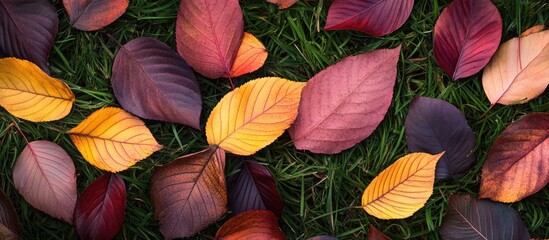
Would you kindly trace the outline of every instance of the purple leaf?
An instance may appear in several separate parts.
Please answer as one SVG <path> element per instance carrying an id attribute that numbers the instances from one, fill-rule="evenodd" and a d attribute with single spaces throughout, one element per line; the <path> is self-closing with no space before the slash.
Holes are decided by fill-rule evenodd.
<path id="1" fill-rule="evenodd" d="M 95 180 L 87 187 L 78 199 L 74 214 L 74 224 L 77 232 L 80 239 L 95 239 L 99 240 L 104 239 L 113 239 L 121 228 L 123 223 L 126 204 L 126 193 L 125 184 L 122 178 L 115 174 L 110 173 L 106 173 Z"/>
<path id="2" fill-rule="evenodd" d="M 153 38 L 143 37 L 132 40 L 123 46 L 115 57 L 111 82 L 116 97 L 123 108 L 132 113 L 143 118 L 184 124 L 199 129 L 201 108 L 202 103 L 199 88 L 192 70 L 169 46 Z"/>
<path id="3" fill-rule="evenodd" d="M 406 119 L 405 126 L 408 147 L 411 152 L 425 152 L 434 154 L 446 151 L 437 164 L 436 173 L 436 179 L 441 179 L 455 176 L 463 173 L 469 169 L 475 161 L 476 157 L 472 150 L 476 143 L 475 137 L 464 116 L 458 109 L 448 102 L 441 100 L 424 97 L 416 97 L 413 101 L 411 105 Z"/>
<path id="4" fill-rule="evenodd" d="M 19 220 L 16 211 L 13 206 L 10 200 L 4 193 L 0 188 L 0 239 L 22 239 L 22 235 Z"/>
<path id="5" fill-rule="evenodd" d="M 277 190 L 273 177 L 267 168 L 254 161 L 246 160 L 240 166 L 241 172 L 230 178 L 228 182 L 228 187 L 229 205 L 233 213 L 237 214 L 251 210 L 271 210 L 278 218 L 282 214 L 283 206 L 284 208 L 283 202 Z"/>
<path id="6" fill-rule="evenodd" d="M 0 0 L 0 55 L 4 55 L 7 57 L 14 57 L 27 60 L 32 62 L 39 66 L 42 70 L 49 74 L 48 63 L 48 57 L 56 35 L 58 30 L 58 17 L 55 9 L 50 0 Z"/>
<path id="7" fill-rule="evenodd" d="M 414 4 L 414 0 L 335 0 L 330 6 L 325 27 L 326 30 L 356 30 L 377 36 L 381 36 L 389 34 L 395 31 L 403 25 L 408 18 L 412 10 Z"/>
<path id="8" fill-rule="evenodd" d="M 70 18 L 71 25 L 80 30 L 87 31 L 92 31 L 100 29 L 110 24 L 120 17 L 126 10 L 130 0 L 63 0 L 63 4 Z"/>
<path id="9" fill-rule="evenodd" d="M 490 0 L 453 0 L 443 11 L 435 24 L 434 35 L 434 52 L 436 60 L 443 70 L 455 80 L 471 76 L 479 72 L 489 61 L 496 51 L 500 42 L 502 31 L 502 20 L 498 10 Z"/>

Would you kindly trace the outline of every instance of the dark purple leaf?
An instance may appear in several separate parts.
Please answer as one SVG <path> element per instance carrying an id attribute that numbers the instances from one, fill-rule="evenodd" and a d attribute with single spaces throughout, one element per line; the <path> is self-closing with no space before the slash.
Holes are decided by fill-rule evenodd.
<path id="1" fill-rule="evenodd" d="M 70 22 L 75 28 L 86 31 L 93 31 L 104 27 L 110 24 L 120 17 L 126 10 L 130 0 L 63 0 L 63 4 L 70 18 Z"/>
<path id="2" fill-rule="evenodd" d="M 122 107 L 128 111 L 143 118 L 184 124 L 199 129 L 201 108 L 202 103 L 199 88 L 192 70 L 181 57 L 176 54 L 169 46 L 153 38 L 143 37 L 133 40 L 121 47 L 114 61 L 111 81 L 115 95 Z"/>
<path id="3" fill-rule="evenodd" d="M 82 240 L 93 239 L 101 240 L 104 239 L 113 239 L 121 228 L 124 221 L 124 216 L 126 204 L 126 193 L 125 184 L 122 178 L 115 174 L 110 173 L 106 173 L 91 183 L 84 191 L 78 199 L 74 215 L 74 225 L 78 235 Z"/>
<path id="4" fill-rule="evenodd" d="M 443 239 L 501 239 L 526 240 L 530 238 L 528 230 L 515 210 L 508 206 L 487 200 L 479 200 L 473 199 L 468 195 L 452 195 L 449 200 L 446 214 L 442 220 L 442 225 L 439 231 Z"/>
<path id="5" fill-rule="evenodd" d="M 455 80 L 471 76 L 479 72 L 489 61 L 496 51 L 500 42 L 502 31 L 502 20 L 498 10 L 490 0 L 453 0 L 443 11 L 435 24 L 434 35 L 434 52 L 436 60 L 443 70 Z"/>
<path id="6" fill-rule="evenodd" d="M 0 0 L 0 55 L 28 60 L 36 64 L 44 71 L 49 74 L 48 63 L 48 57 L 56 35 L 58 30 L 58 17 L 55 9 L 50 0 Z"/>
<path id="7" fill-rule="evenodd" d="M 22 239 L 22 234 L 18 217 L 16 211 L 13 206 L 10 200 L 4 193 L 0 188 L 0 239 Z"/>
<path id="8" fill-rule="evenodd" d="M 230 179 L 228 184 L 229 204 L 231 210 L 236 214 L 237 214 L 251 210 L 271 210 L 276 216 L 280 217 L 284 206 L 281 198 L 277 190 L 273 177 L 267 168 L 254 161 L 246 160 L 240 166 L 241 171 Z"/>
<path id="9" fill-rule="evenodd" d="M 406 119 L 405 126 L 408 147 L 411 152 L 426 152 L 432 154 L 436 154 L 446 150 L 446 152 L 437 163 L 436 174 L 436 179 L 441 179 L 455 176 L 463 173 L 469 169 L 475 161 L 476 157 L 472 150 L 476 143 L 476 139 L 463 114 L 455 107 L 451 104 L 442 100 L 424 97 L 416 97 L 413 101 L 411 105 Z"/>
<path id="10" fill-rule="evenodd" d="M 412 10 L 414 4 L 414 0 L 334 0 L 328 11 L 327 21 L 325 27 L 326 30 L 356 30 L 377 36 L 381 36 L 389 34 L 395 31 L 403 25 L 408 18 Z"/>

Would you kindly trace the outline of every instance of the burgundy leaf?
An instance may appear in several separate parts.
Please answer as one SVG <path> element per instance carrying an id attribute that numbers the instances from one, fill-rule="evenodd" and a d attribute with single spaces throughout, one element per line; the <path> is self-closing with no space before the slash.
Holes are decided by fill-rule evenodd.
<path id="1" fill-rule="evenodd" d="M 0 0 L 0 55 L 4 55 L 7 57 L 14 57 L 31 61 L 40 67 L 44 72 L 49 73 L 48 64 L 48 57 L 56 35 L 58 30 L 58 17 L 55 9 L 50 0 Z"/>
<path id="2" fill-rule="evenodd" d="M 113 239 L 121 228 L 124 221 L 124 217 L 126 204 L 126 190 L 124 180 L 119 176 L 112 173 L 106 173 L 95 180 L 87 187 L 78 199 L 74 214 L 74 224 L 79 238 L 84 240 L 91 239 L 95 239 L 99 240 L 106 239 Z"/>
<path id="3" fill-rule="evenodd" d="M 498 203 L 487 200 L 477 200 L 468 195 L 452 195 L 449 200 L 446 214 L 442 220 L 442 225 L 439 231 L 443 239 L 512 239 L 517 240 L 522 239 L 526 240 L 530 238 L 528 231 L 517 212 L 511 207 Z"/>
<path id="4" fill-rule="evenodd" d="M 278 225 L 278 219 L 271 211 L 265 210 L 255 210 L 253 211 L 248 211 L 237 215 L 229 220 L 224 224 L 221 227 L 216 234 L 216 239 L 221 240 L 263 239 L 278 240 L 285 240 L 285 237 Z"/>
<path id="5" fill-rule="evenodd" d="M 0 188 L 0 239 L 22 239 L 22 235 L 19 220 L 16 211 L 13 206 L 10 200 L 4 193 Z"/>
<path id="6" fill-rule="evenodd" d="M 397 70 L 397 64 L 401 46 L 393 49 L 382 49 L 346 58 L 322 71 L 309 80 L 307 84 L 303 89 L 298 115 L 293 126 L 288 130 L 297 149 L 306 149 L 316 153 L 332 154 L 350 148 L 370 135 L 377 127 L 383 119 L 391 103 Z"/>
<path id="7" fill-rule="evenodd" d="M 110 24 L 120 17 L 126 10 L 130 0 L 63 0 L 63 4 L 70 18 L 71 25 L 76 28 L 85 31 L 93 31 L 104 27 Z"/>
<path id="8" fill-rule="evenodd" d="M 14 184 L 19 193 L 24 197 L 26 201 L 34 207 L 52 216 L 63 220 L 72 223 L 77 196 L 75 167 L 70 157 L 61 147 L 54 143 L 49 141 L 40 140 L 31 142 L 25 147 L 18 158 L 13 171 L 13 176 Z"/>
<path id="9" fill-rule="evenodd" d="M 243 18 L 241 9 L 238 0 L 220 0 L 216 1 L 206 0 L 183 0 L 180 5 L 176 23 L 176 39 L 178 52 L 194 70 L 206 77 L 213 79 L 219 78 L 226 74 L 229 74 L 243 37 Z"/>
<path id="10" fill-rule="evenodd" d="M 434 52 L 436 60 L 443 70 L 455 80 L 471 76 L 479 72 L 489 61 L 496 51 L 500 42 L 502 31 L 502 20 L 498 10 L 490 0 L 453 0 L 443 11 L 435 24 L 434 35 Z"/>
<path id="11" fill-rule="evenodd" d="M 322 236 L 317 236 L 306 239 L 308 240 L 339 240 L 338 238 L 326 235 L 320 235 Z"/>
<path id="12" fill-rule="evenodd" d="M 179 158 L 174 161 L 156 169 L 151 179 L 151 196 L 154 208 L 154 215 L 160 222 L 160 229 L 165 239 L 171 239 L 192 236 L 210 224 L 218 220 L 227 210 L 227 195 L 224 172 L 225 162 L 225 152 L 217 146 L 212 146 L 207 149 L 200 152 L 187 155 Z"/>
<path id="13" fill-rule="evenodd" d="M 325 27 L 326 30 L 356 30 L 377 36 L 381 36 L 389 34 L 395 31 L 403 25 L 410 15 L 414 4 L 414 0 L 334 0 L 328 11 L 327 21 Z"/>
<path id="14" fill-rule="evenodd" d="M 416 97 L 413 101 L 411 105 L 406 119 L 405 126 L 408 147 L 411 152 L 426 152 L 432 154 L 436 154 L 444 151 L 446 152 L 437 163 L 436 174 L 436 179 L 441 179 L 455 176 L 463 173 L 469 169 L 475 161 L 476 157 L 472 150 L 476 143 L 475 137 L 464 116 L 458 109 L 448 102 L 441 100 L 424 97 Z"/>
<path id="15" fill-rule="evenodd" d="M 111 80 L 115 95 L 122 107 L 132 113 L 143 118 L 184 124 L 199 129 L 201 108 L 202 103 L 199 88 L 192 70 L 169 46 L 153 38 L 143 37 L 133 40 L 121 47 L 114 61 Z"/>
<path id="16" fill-rule="evenodd" d="M 240 166 L 241 171 L 230 179 L 228 185 L 229 204 L 231 211 L 237 214 L 251 210 L 271 210 L 276 216 L 280 217 L 284 206 L 281 198 L 277 190 L 273 177 L 267 168 L 254 161 L 246 160 Z"/>

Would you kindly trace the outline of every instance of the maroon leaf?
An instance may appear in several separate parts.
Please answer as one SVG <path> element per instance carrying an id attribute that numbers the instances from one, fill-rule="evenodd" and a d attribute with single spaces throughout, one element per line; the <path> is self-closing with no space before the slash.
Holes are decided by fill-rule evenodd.
<path id="1" fill-rule="evenodd" d="M 199 88 L 193 72 L 183 59 L 176 54 L 169 46 L 153 38 L 143 37 L 132 40 L 121 47 L 114 61 L 111 81 L 115 95 L 123 108 L 134 114 L 143 118 L 184 124 L 199 129 L 201 108 L 202 103 Z"/>
<path id="2" fill-rule="evenodd" d="M 104 27 L 110 24 L 120 17 L 126 10 L 130 0 L 63 0 L 63 4 L 70 18 L 71 25 L 76 28 L 85 31 L 93 31 Z"/>
<path id="3" fill-rule="evenodd" d="M 308 240 L 339 240 L 338 238 L 330 236 L 324 235 L 320 235 L 322 236 L 317 236 L 306 239 Z"/>
<path id="4" fill-rule="evenodd" d="M 390 240 L 390 238 L 389 238 L 383 234 L 383 233 L 378 230 L 372 225 L 370 225 L 369 228 L 369 232 L 367 238 L 367 240 Z"/>
<path id="5" fill-rule="evenodd" d="M 19 220 L 16 211 L 13 206 L 10 200 L 4 193 L 0 188 L 0 239 L 22 239 L 22 235 Z"/>
<path id="6" fill-rule="evenodd" d="M 498 10 L 490 0 L 453 0 L 443 11 L 435 24 L 434 35 L 434 52 L 436 60 L 443 70 L 455 80 L 471 76 L 479 72 L 489 61 L 496 51 L 500 42 L 502 31 L 502 20 Z"/>
<path id="7" fill-rule="evenodd" d="M 526 227 L 515 210 L 512 208 L 502 204 L 493 202 L 486 200 L 477 200 L 468 195 L 452 195 L 448 203 L 447 212 L 442 221 L 442 225 L 439 231 L 443 239 L 523 239 L 528 240 L 530 236 Z"/>
<path id="8" fill-rule="evenodd" d="M 271 210 L 276 216 L 280 217 L 284 206 L 281 198 L 277 190 L 273 177 L 267 168 L 254 161 L 246 160 L 240 166 L 241 171 L 230 179 L 228 185 L 229 206 L 232 212 L 237 214 L 251 210 Z"/>
<path id="9" fill-rule="evenodd" d="M 241 9 L 238 0 L 221 0 L 217 1 L 205 0 L 184 0 L 180 5 L 176 23 L 176 39 L 178 52 L 194 70 L 206 77 L 213 79 L 219 78 L 226 74 L 229 74 L 243 36 L 243 18 Z"/>
<path id="10" fill-rule="evenodd" d="M 367 137 L 372 133 L 383 119 L 391 103 L 396 76 L 397 64 L 401 46 L 393 49 L 382 49 L 346 58 L 322 71 L 309 80 L 303 90 L 297 118 L 289 131 L 297 149 L 306 149 L 316 153 L 324 153 L 328 154 L 337 153 L 353 146 Z"/>
<path id="11" fill-rule="evenodd" d="M 15 165 L 13 173 L 14 184 L 19 193 L 24 197 L 26 201 L 34 207 L 52 216 L 63 220 L 72 223 L 77 196 L 75 167 L 69 155 L 59 146 L 53 142 L 41 140 L 28 143 L 19 156 Z"/>
<path id="12" fill-rule="evenodd" d="M 104 239 L 113 239 L 121 228 L 124 221 L 124 216 L 126 204 L 126 191 L 125 184 L 122 178 L 115 174 L 110 173 L 106 173 L 95 180 L 86 188 L 79 198 L 74 213 L 74 224 L 78 235 L 80 239 L 95 239 L 99 240 Z"/>
<path id="13" fill-rule="evenodd" d="M 229 220 L 224 224 L 221 227 L 218 231 L 215 237 L 220 240 L 230 240 L 253 239 L 285 240 L 285 237 L 278 225 L 278 219 L 271 211 L 265 210 L 255 210 L 253 211 L 248 211 L 237 215 Z"/>
<path id="14" fill-rule="evenodd" d="M 157 168 L 154 173 L 151 180 L 151 196 L 154 208 L 155 217 L 160 221 L 160 230 L 166 239 L 171 239 L 191 236 L 217 220 L 227 212 L 227 196 L 224 171 L 225 161 L 225 152 L 217 146 L 213 146 L 200 152 L 187 155 L 179 158 L 172 162 Z"/>
<path id="15" fill-rule="evenodd" d="M 412 10 L 414 4 L 414 0 L 334 0 L 328 11 L 327 21 L 325 27 L 326 30 L 356 30 L 377 36 L 381 36 L 389 34 L 395 31 L 403 25 L 408 18 Z"/>
<path id="16" fill-rule="evenodd" d="M 34 63 L 47 73 L 49 73 L 48 64 L 48 57 L 56 35 L 58 30 L 58 17 L 55 8 L 49 0 L 0 0 L 0 55 L 4 55 L 7 57 L 14 57 L 28 60 Z"/>
<path id="17" fill-rule="evenodd" d="M 411 105 L 406 119 L 405 126 L 408 147 L 411 152 L 426 152 L 432 154 L 436 154 L 445 151 L 445 153 L 437 163 L 436 174 L 436 179 L 441 179 L 455 176 L 463 173 L 469 169 L 475 161 L 476 157 L 472 150 L 476 144 L 476 140 L 472 130 L 460 110 L 455 107 L 446 101 L 424 97 L 416 97 L 413 101 Z"/>

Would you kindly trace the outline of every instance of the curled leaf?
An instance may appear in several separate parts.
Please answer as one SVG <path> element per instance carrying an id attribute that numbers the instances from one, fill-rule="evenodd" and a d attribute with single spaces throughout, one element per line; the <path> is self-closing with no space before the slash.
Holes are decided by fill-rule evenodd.
<path id="1" fill-rule="evenodd" d="M 73 217 L 73 213 L 77 197 L 75 167 L 69 155 L 58 145 L 49 141 L 40 140 L 31 142 L 25 147 L 18 158 L 14 168 L 13 175 L 14 184 L 19 193 L 34 207 L 52 216 L 63 220 L 72 224 Z"/>
<path id="2" fill-rule="evenodd" d="M 329 9 L 325 29 L 328 30 L 358 30 L 376 36 L 383 36 L 391 33 L 395 31 L 403 25 L 410 15 L 414 4 L 414 0 L 370 0 L 366 1 L 362 0 L 334 0 Z"/>
<path id="3" fill-rule="evenodd" d="M 219 78 L 229 73 L 234 61 L 243 36 L 243 18 L 241 9 L 238 0 L 222 0 L 218 1 L 204 0 L 184 0 L 180 5 L 176 23 L 176 40 L 178 52 L 194 70 L 206 77 L 213 79 Z"/>
<path id="4" fill-rule="evenodd" d="M 297 115 L 297 111 L 302 89 L 306 84 L 275 77 L 269 77 L 253 80 L 230 92 L 224 96 L 210 114 L 206 126 L 206 134 L 208 143 L 214 145 L 218 145 L 225 150 L 234 154 L 243 155 L 250 155 L 273 142 L 292 124 Z"/>
<path id="5" fill-rule="evenodd" d="M 95 180 L 87 187 L 78 199 L 74 214 L 74 224 L 78 235 L 80 239 L 100 240 L 105 239 L 113 239 L 121 228 L 124 221 L 124 216 L 126 204 L 126 191 L 125 184 L 122 178 L 116 174 L 106 173 Z"/>
<path id="6" fill-rule="evenodd" d="M 263 66 L 265 61 L 268 57 L 268 53 L 264 45 L 253 35 L 249 33 L 245 32 L 243 37 L 242 42 L 239 48 L 234 62 L 231 68 L 230 73 L 228 76 L 233 77 L 237 77 L 257 70 Z"/>
<path id="7" fill-rule="evenodd" d="M 133 116 L 120 108 L 108 107 L 96 111 L 84 120 L 77 126 L 69 131 L 69 136 L 86 161 L 97 167 L 106 171 L 115 172 L 123 171 L 132 166 L 137 162 L 149 156 L 156 151 L 160 150 L 163 147 L 157 143 L 150 131 L 141 120 Z"/>
<path id="8" fill-rule="evenodd" d="M 498 10 L 491 0 L 454 0 L 443 10 L 435 25 L 434 34 L 434 52 L 437 62 L 445 72 L 455 80 L 471 76 L 479 72 L 490 60 L 498 48 L 500 42 L 502 31 L 502 20 Z"/>
<path id="9" fill-rule="evenodd" d="M 179 158 L 174 161 L 156 169 L 151 179 L 151 198 L 153 203 L 155 218 L 160 221 L 160 230 L 166 239 L 172 239 L 192 236 L 210 224 L 218 220 L 227 210 L 227 196 L 224 171 L 225 163 L 225 152 L 216 146 L 213 146 L 200 152 L 187 155 Z"/>
<path id="10" fill-rule="evenodd" d="M 382 49 L 346 58 L 322 71 L 309 80 L 303 90 L 302 97 L 299 107 L 299 114 L 289 132 L 296 148 L 309 150 L 315 153 L 335 154 L 349 148 L 371 135 L 383 119 L 391 103 L 394 85 L 396 80 L 398 58 L 400 51 L 400 46 L 393 49 Z"/>
<path id="11" fill-rule="evenodd" d="M 22 234 L 18 217 L 17 213 L 10 200 L 0 188 L 0 239 L 22 239 Z"/>
<path id="12" fill-rule="evenodd" d="M 410 216 L 424 205 L 432 194 L 435 176 L 435 169 L 437 162 L 444 153 L 433 155 L 425 153 L 411 153 L 401 158 L 380 173 L 366 188 L 362 197 L 362 206 L 367 213 L 381 219 L 402 219 Z"/>
<path id="13" fill-rule="evenodd" d="M 257 239 L 285 240 L 286 238 L 278 226 L 278 219 L 271 211 L 265 210 L 257 210 L 253 211 L 248 211 L 237 215 L 229 220 L 224 224 L 221 227 L 216 234 L 216 239 L 223 240 Z"/>
<path id="14" fill-rule="evenodd" d="M 138 116 L 149 119 L 179 123 L 200 129 L 200 116 L 202 103 L 199 88 L 192 70 L 169 46 L 153 38 L 142 37 L 133 40 L 121 47 L 114 60 L 112 77 L 111 81 L 113 86 L 114 93 L 121 106 L 128 111 Z"/>
<path id="15" fill-rule="evenodd" d="M 71 25 L 79 30 L 88 31 L 94 31 L 102 28 L 110 24 L 120 17 L 126 10 L 129 4 L 129 0 L 63 0 L 63 4 L 69 16 Z"/>
<path id="16" fill-rule="evenodd" d="M 485 93 L 492 105 L 499 103 L 505 105 L 517 103 L 525 103 L 543 93 L 549 84 L 549 30 L 537 33 L 533 33 L 524 37 L 514 38 L 502 44 L 494 56 L 492 60 L 485 68 L 482 78 L 482 82 Z"/>
<path id="17" fill-rule="evenodd" d="M 539 191 L 546 186 L 549 181 L 549 113 L 532 113 L 516 121 L 506 128 L 491 146 L 488 152 L 487 157 L 482 170 L 482 178 L 480 190 L 480 198 L 489 198 L 496 201 L 507 202 L 516 202 Z"/>
<path id="18" fill-rule="evenodd" d="M 284 9 L 289 7 L 296 3 L 299 0 L 266 0 L 269 2 L 278 5 L 280 9 Z"/>
<path id="19" fill-rule="evenodd" d="M 51 1 L 45 0 L 0 0 L 0 55 L 25 59 L 36 64 L 45 72 L 49 74 L 48 59 L 55 37 L 58 31 L 58 18 L 56 10 Z"/>
<path id="20" fill-rule="evenodd" d="M 66 116 L 70 111 L 75 100 L 75 98 L 69 87 L 61 80 L 49 77 L 39 68 L 31 62 L 14 58 L 2 58 L 0 61 L 0 106 L 4 107 L 9 113 L 17 117 L 27 120 L 37 122 L 58 120 Z"/>

